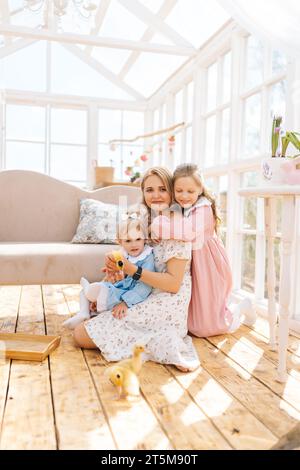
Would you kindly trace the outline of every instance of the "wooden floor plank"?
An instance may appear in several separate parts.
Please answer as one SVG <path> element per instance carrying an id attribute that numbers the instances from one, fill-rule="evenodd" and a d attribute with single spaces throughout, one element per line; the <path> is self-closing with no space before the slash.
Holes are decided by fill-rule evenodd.
<path id="1" fill-rule="evenodd" d="M 97 382 L 99 389 L 99 393 L 109 419 L 110 425 L 120 448 L 167 448 L 172 444 L 175 449 L 231 449 L 230 445 L 216 429 L 211 422 L 170 374 L 164 366 L 150 362 L 144 364 L 141 374 L 140 380 L 142 392 L 152 409 L 151 414 L 147 404 L 142 401 L 128 405 L 125 400 L 120 402 L 111 399 L 114 393 L 113 387 L 102 374 L 98 372 L 101 362 L 99 353 L 87 351 L 85 353 L 95 378 L 99 375 Z M 78 297 L 79 289 L 77 285 L 64 290 L 72 313 L 78 312 Z M 158 421 L 168 437 L 168 441 L 158 425 Z M 106 361 L 102 360 L 102 369 Z M 174 401 L 174 397 L 179 398 Z"/>
<path id="2" fill-rule="evenodd" d="M 299 382 L 293 376 L 289 375 L 286 383 L 280 383 L 276 381 L 277 373 L 277 366 L 264 358 L 263 351 L 254 350 L 254 349 L 244 342 L 238 340 L 231 335 L 209 338 L 210 342 L 221 350 L 237 363 L 267 386 L 274 392 L 284 399 L 288 403 L 300 411 L 300 405 Z"/>
<path id="3" fill-rule="evenodd" d="M 176 379 L 181 385 L 193 398 L 202 411 L 211 419 L 214 424 L 226 438 L 233 448 L 238 450 L 265 449 L 269 448 L 277 441 L 277 437 L 257 418 L 240 402 L 231 394 L 222 387 L 206 370 L 201 367 L 197 370 L 188 374 L 182 373 L 171 367 L 169 369 Z M 194 340 L 195 344 L 199 340 Z"/>
<path id="4" fill-rule="evenodd" d="M 250 328 L 262 336 L 264 336 L 269 342 L 269 324 L 267 319 L 262 317 L 258 317 L 256 321 L 254 326 Z M 298 355 L 300 358 L 300 335 L 295 332 L 290 332 L 290 334 L 288 340 L 288 350 L 292 353 Z M 277 327 L 278 329 L 278 324 Z"/>
<path id="5" fill-rule="evenodd" d="M 21 294 L 22 288 L 21 286 L 2 286 L 0 293 L 0 331 L 3 332 L 11 333 L 15 332 L 16 328 L 18 311 Z"/>
<path id="6" fill-rule="evenodd" d="M 152 411 L 143 396 L 131 402 L 125 399 L 117 400 L 116 390 L 104 374 L 104 372 L 108 365 L 99 352 L 99 351 L 87 351 L 85 353 L 87 361 L 95 381 L 98 392 L 111 429 L 119 449 L 144 449 L 148 450 L 167 449 L 173 449 L 172 444 L 162 429 Z"/>
<path id="7" fill-rule="evenodd" d="M 99 387 L 99 392 L 117 442 L 127 440 L 125 447 L 135 445 L 139 441 L 139 448 L 147 448 L 149 444 L 155 448 L 163 448 L 157 439 L 161 439 L 161 433 L 153 432 L 154 423 L 156 423 L 154 429 L 157 429 L 157 419 L 175 448 L 180 449 L 230 449 L 231 447 L 203 413 L 162 365 L 147 362 L 143 367 L 141 375 L 141 389 L 153 412 L 149 416 L 149 408 L 146 415 L 145 405 L 141 403 L 129 405 L 125 403 L 121 404 L 112 400 L 113 389 L 105 377 L 99 372 L 96 381 Z M 72 293 L 69 289 L 67 296 L 72 313 L 78 311 L 78 290 L 75 285 Z M 86 355 L 94 360 L 94 372 L 95 378 L 97 371 L 96 364 L 99 363 L 99 353 L 87 351 Z M 124 437 L 124 429 L 129 425 L 131 436 Z M 143 436 L 139 435 L 144 427 Z M 174 396 L 178 396 L 178 400 L 174 401 Z M 146 431 L 150 424 L 150 432 Z M 142 406 L 145 411 L 141 414 Z"/>
<path id="8" fill-rule="evenodd" d="M 51 450 L 56 448 L 56 441 L 49 373 L 48 360 L 41 362 L 24 361 L 16 360 L 12 361 L 7 403 L 4 414 L 1 444 L 1 449 L 18 449 L 25 450 L 32 449 Z M 35 334 L 45 334 L 45 330 L 42 299 L 40 286 L 24 286 L 22 292 L 17 327 L 17 331 Z M 16 426 L 18 431 L 16 434 Z"/>
<path id="9" fill-rule="evenodd" d="M 286 385 L 275 382 L 275 368 L 277 364 L 277 353 L 268 350 L 268 324 L 266 319 L 259 318 L 253 330 L 243 326 L 233 335 L 205 339 L 194 339 L 201 361 L 201 369 L 189 374 L 182 373 L 173 367 L 150 363 L 144 364 L 141 375 L 142 398 L 132 403 L 125 400 L 115 400 L 116 392 L 104 374 L 107 364 L 98 351 L 83 351 L 75 347 L 71 334 L 62 328 L 61 323 L 69 315 L 69 311 L 77 312 L 80 286 L 44 286 L 43 290 L 46 315 L 47 334 L 63 334 L 61 346 L 50 355 L 49 363 L 32 363 L 21 361 L 0 360 L 0 415 L 3 419 L 3 430 L 0 448 L 7 449 L 23 448 L 100 449 L 269 449 L 277 439 L 292 429 L 300 420 L 299 368 L 297 361 L 300 357 L 300 339 L 295 335 L 290 336 L 288 357 L 289 379 Z M 18 316 L 18 310 L 21 287 L 0 286 L 0 331 L 12 332 L 16 329 L 29 332 L 44 333 L 43 307 L 40 287 L 24 287 Z"/>
<path id="10" fill-rule="evenodd" d="M 203 339 L 198 339 L 195 344 L 197 350 L 203 367 L 226 390 L 227 390 L 251 412 L 255 416 L 273 433 L 278 437 L 280 437 L 288 432 L 299 422 L 300 414 L 291 406 L 275 394 L 267 387 L 234 361 L 208 341 Z"/>
<path id="11" fill-rule="evenodd" d="M 1 286 L 0 295 L 0 331 L 3 332 L 11 333 L 15 332 L 17 321 L 18 310 L 22 287 L 20 286 Z M 10 375 L 11 361 L 5 358 L 4 355 L 0 355 L 0 431 L 0 450 L 1 448 L 1 431 L 3 423 L 3 418 L 6 402 Z"/>
<path id="12" fill-rule="evenodd" d="M 221 449 L 225 450 L 232 448 L 222 434 L 217 430 L 208 417 L 204 414 L 187 393 L 172 376 L 165 366 L 155 363 L 149 362 L 142 368 L 141 381 L 142 389 L 155 414 L 163 426 L 176 449 L 201 449 L 212 450 Z"/>
<path id="13" fill-rule="evenodd" d="M 43 293 L 46 317 L 47 333 L 53 335 L 62 334 L 61 346 L 50 355 L 50 366 L 58 443 L 59 449 L 115 449 L 115 444 L 107 423 L 84 357 L 80 348 L 76 348 L 71 333 L 62 328 L 62 321 L 67 318 L 68 308 L 61 290 L 60 286 L 43 286 Z"/>
<path id="14" fill-rule="evenodd" d="M 116 442 L 119 449 L 172 449 L 172 445 L 159 424 L 151 409 L 143 397 L 131 403 L 126 400 L 116 400 L 116 391 L 104 373 L 108 364 L 98 351 L 91 351 L 85 350 L 84 354 L 95 383 L 100 399 Z M 78 302 L 79 286 L 63 286 L 62 290 L 65 296 L 69 309 L 70 313 L 75 314 L 78 310 L 79 306 Z"/>
<path id="15" fill-rule="evenodd" d="M 243 325 L 236 331 L 231 335 L 238 340 L 243 342 L 256 351 L 260 354 L 263 352 L 263 357 L 273 363 L 277 368 L 278 364 L 278 352 L 270 350 L 267 338 L 256 331 L 247 327 Z M 300 381 L 300 357 L 293 353 L 289 351 L 287 353 L 287 365 L 288 373 L 297 380 Z"/>

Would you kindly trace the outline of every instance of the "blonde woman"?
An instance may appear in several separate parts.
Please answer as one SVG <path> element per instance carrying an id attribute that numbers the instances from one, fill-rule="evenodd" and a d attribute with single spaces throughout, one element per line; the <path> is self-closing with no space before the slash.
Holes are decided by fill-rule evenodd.
<path id="1" fill-rule="evenodd" d="M 164 364 L 172 364 L 184 371 L 190 371 L 196 369 L 199 365 L 199 360 L 191 338 L 187 334 L 187 321 L 188 311 L 191 295 L 191 276 L 190 272 L 191 254 L 191 243 L 174 240 L 163 240 L 153 248 L 156 272 L 140 269 L 126 259 L 123 259 L 123 269 L 126 274 L 142 281 L 155 289 L 146 300 L 128 309 L 124 318 L 114 318 L 114 310 L 105 312 L 77 326 L 74 332 L 74 338 L 78 345 L 85 348 L 99 348 L 104 357 L 109 361 L 117 361 L 131 356 L 133 345 L 138 342 L 144 342 L 147 352 L 147 359 Z M 166 168 L 156 167 L 147 171 L 143 178 L 141 186 L 143 197 L 143 201 L 150 213 L 157 215 L 167 213 L 172 202 L 172 175 Z M 107 269 L 115 270 L 115 264 L 112 255 L 107 255 Z M 149 224 L 152 222 L 149 216 Z"/>

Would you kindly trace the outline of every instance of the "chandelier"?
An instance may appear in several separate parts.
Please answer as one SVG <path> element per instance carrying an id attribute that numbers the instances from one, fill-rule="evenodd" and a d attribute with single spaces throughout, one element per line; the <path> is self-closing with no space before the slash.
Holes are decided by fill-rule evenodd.
<path id="1" fill-rule="evenodd" d="M 54 16 L 60 18 L 67 15 L 70 5 L 75 9 L 76 13 L 84 19 L 89 20 L 94 14 L 97 8 L 96 3 L 91 0 L 24 0 L 24 4 L 26 9 L 34 13 L 38 13 L 42 11 L 47 12 L 51 11 Z"/>

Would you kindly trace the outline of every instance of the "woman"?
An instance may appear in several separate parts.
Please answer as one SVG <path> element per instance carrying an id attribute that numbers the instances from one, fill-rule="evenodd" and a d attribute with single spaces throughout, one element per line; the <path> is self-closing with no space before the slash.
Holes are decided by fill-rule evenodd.
<path id="1" fill-rule="evenodd" d="M 122 306 L 118 305 L 111 311 L 104 312 L 82 324 L 78 325 L 74 332 L 74 338 L 78 345 L 84 348 L 99 348 L 101 352 L 108 361 L 117 361 L 131 356 L 133 345 L 138 342 L 145 344 L 147 352 L 147 359 L 166 364 L 172 364 L 184 371 L 195 370 L 199 365 L 199 360 L 191 339 L 187 334 L 187 316 L 191 293 L 191 277 L 190 273 L 191 251 L 191 243 L 172 240 L 164 240 L 154 247 L 155 264 L 157 272 L 153 272 L 145 270 L 137 274 L 137 268 L 124 258 L 124 273 L 131 276 L 138 275 L 141 281 L 155 288 L 146 300 L 128 309 L 126 317 L 122 313 Z M 144 204 L 156 215 L 168 209 L 172 201 L 172 176 L 167 169 L 158 167 L 148 170 L 144 176 L 141 187 L 143 194 Z M 106 266 L 110 269 L 114 267 L 112 260 L 108 255 Z"/>

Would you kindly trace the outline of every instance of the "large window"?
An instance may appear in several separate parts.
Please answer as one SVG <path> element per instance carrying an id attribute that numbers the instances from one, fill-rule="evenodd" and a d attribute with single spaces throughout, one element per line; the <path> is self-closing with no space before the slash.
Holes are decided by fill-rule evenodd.
<path id="1" fill-rule="evenodd" d="M 174 94 L 172 100 L 162 104 L 160 108 L 155 109 L 153 113 L 153 130 L 158 131 L 179 124 L 184 123 L 184 125 L 168 133 L 158 135 L 153 137 L 153 165 L 164 165 L 173 171 L 180 163 L 192 161 L 193 116 L 193 97 L 193 82 L 191 81 Z M 171 143 L 170 138 L 175 139 Z"/>
<path id="2" fill-rule="evenodd" d="M 79 186 L 86 186 L 87 150 L 87 124 L 86 111 L 45 106 L 36 106 L 7 103 L 5 107 L 5 137 L 4 168 L 11 169 L 22 169 L 41 172 Z"/>
<path id="3" fill-rule="evenodd" d="M 56 178 L 62 179 L 72 183 L 79 184 L 86 181 L 87 155 L 87 115 L 86 111 L 80 110 L 75 110 L 56 108 L 51 108 L 50 135 L 50 157 L 49 161 L 50 175 Z"/>
<path id="4" fill-rule="evenodd" d="M 122 142 L 111 145 L 109 141 L 122 139 L 129 140 L 133 139 L 144 134 L 144 116 L 142 112 L 99 109 L 99 128 L 98 135 L 99 139 L 98 152 L 98 166 L 110 166 L 115 168 L 115 180 L 120 181 L 129 180 L 129 175 L 126 174 L 126 169 L 129 167 L 133 169 L 132 171 L 142 173 L 144 165 L 140 157 L 145 153 L 144 144 L 143 139 L 139 139 L 132 143 Z"/>
<path id="5" fill-rule="evenodd" d="M 248 158 L 266 155 L 270 150 L 270 137 L 272 121 L 272 116 L 277 115 L 281 115 L 285 119 L 286 111 L 286 95 L 287 91 L 286 72 L 286 60 L 284 56 L 280 51 L 272 50 L 257 39 L 251 36 L 245 39 L 243 55 L 245 59 L 244 68 L 244 76 L 241 86 L 242 92 L 241 96 L 243 112 L 242 121 L 241 158 Z"/>
<path id="6" fill-rule="evenodd" d="M 5 135 L 6 139 L 5 154 L 5 168 L 10 169 L 21 169 L 44 172 L 46 167 L 46 110 L 42 107 L 7 104 L 6 108 L 5 117 Z"/>
<path id="7" fill-rule="evenodd" d="M 205 111 L 203 116 L 203 120 L 205 128 L 204 165 L 207 168 L 219 165 L 224 165 L 228 164 L 230 157 L 230 134 L 231 112 L 231 90 L 232 80 L 231 76 L 232 64 L 232 53 L 229 51 L 208 67 L 206 73 L 206 102 Z"/>

